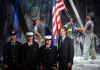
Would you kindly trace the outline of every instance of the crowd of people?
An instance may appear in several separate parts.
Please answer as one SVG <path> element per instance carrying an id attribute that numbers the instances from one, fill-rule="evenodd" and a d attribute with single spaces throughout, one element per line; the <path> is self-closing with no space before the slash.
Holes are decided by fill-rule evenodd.
<path id="1" fill-rule="evenodd" d="M 58 42 L 57 44 L 59 45 L 55 45 L 55 46 L 51 44 L 52 37 L 51 35 L 47 35 L 43 37 L 41 34 L 41 27 L 39 27 L 39 23 L 40 23 L 39 19 L 36 19 L 35 23 L 37 23 L 34 26 L 33 31 L 30 32 L 30 31 L 26 33 L 26 39 L 27 41 L 23 44 L 17 41 L 16 40 L 16 32 L 14 31 L 13 30 L 10 34 L 10 41 L 5 44 L 3 56 L 4 58 L 3 63 L 4 69 L 17 70 L 72 70 L 73 61 L 74 55 L 77 55 L 75 50 L 75 46 L 77 47 L 76 45 L 77 41 L 81 44 L 78 44 L 82 46 L 80 46 L 81 50 L 81 55 L 84 56 L 85 59 L 88 59 L 91 54 L 91 59 L 96 59 L 96 55 L 95 48 L 93 44 L 94 42 L 93 38 L 94 25 L 92 19 L 91 21 L 91 16 L 87 16 L 86 24 L 84 28 L 81 28 L 79 24 L 74 22 L 74 19 L 72 18 L 70 18 L 70 21 L 63 26 L 60 30 L 59 35 Z M 82 41 L 80 41 L 78 40 L 82 38 Z M 85 36 L 84 39 L 83 41 L 83 36 Z"/>

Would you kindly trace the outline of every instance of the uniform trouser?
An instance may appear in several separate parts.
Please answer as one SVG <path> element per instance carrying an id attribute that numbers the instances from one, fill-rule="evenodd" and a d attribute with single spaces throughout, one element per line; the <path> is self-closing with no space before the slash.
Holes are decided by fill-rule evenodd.
<path id="1" fill-rule="evenodd" d="M 23 69 L 24 70 L 39 70 L 39 65 L 35 64 L 24 64 Z"/>
<path id="2" fill-rule="evenodd" d="M 67 67 L 64 63 L 65 62 L 60 61 L 59 64 L 59 70 L 72 70 L 72 65 L 71 67 Z"/>
<path id="3" fill-rule="evenodd" d="M 51 67 L 55 67 L 57 66 L 52 66 L 44 65 L 43 68 L 43 70 L 55 70 Z"/>
<path id="4" fill-rule="evenodd" d="M 5 70 L 22 70 L 22 66 L 18 64 L 8 64 L 8 68 L 3 69 Z"/>
<path id="5" fill-rule="evenodd" d="M 94 39 L 93 33 L 91 33 L 87 34 L 87 36 L 85 37 L 84 44 L 84 54 L 83 52 L 84 58 L 88 59 L 87 58 L 90 56 L 92 56 L 96 57 L 96 52 L 95 48 Z"/>

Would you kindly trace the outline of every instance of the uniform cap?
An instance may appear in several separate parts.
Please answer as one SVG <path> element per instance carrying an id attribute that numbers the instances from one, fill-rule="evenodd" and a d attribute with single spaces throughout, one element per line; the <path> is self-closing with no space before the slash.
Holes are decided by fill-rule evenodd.
<path id="1" fill-rule="evenodd" d="M 10 35 L 16 35 L 16 33 L 13 29 L 13 31 L 11 31 Z"/>
<path id="2" fill-rule="evenodd" d="M 33 36 L 34 35 L 33 32 L 28 32 L 27 31 L 26 36 Z"/>
<path id="3" fill-rule="evenodd" d="M 52 36 L 51 38 L 51 35 L 46 35 L 44 38 L 47 40 L 51 40 Z"/>

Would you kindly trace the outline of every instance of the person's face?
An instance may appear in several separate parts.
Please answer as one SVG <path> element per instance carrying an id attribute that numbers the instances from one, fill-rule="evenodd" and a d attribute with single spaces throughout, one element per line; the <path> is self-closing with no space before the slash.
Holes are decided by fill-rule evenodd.
<path id="1" fill-rule="evenodd" d="M 33 36 L 27 36 L 27 40 L 28 42 L 32 42 L 33 40 Z"/>
<path id="2" fill-rule="evenodd" d="M 10 36 L 12 41 L 15 41 L 16 39 L 16 35 L 12 35 Z"/>
<path id="3" fill-rule="evenodd" d="M 74 22 L 73 18 L 70 18 L 70 22 L 73 23 L 74 23 Z"/>
<path id="4" fill-rule="evenodd" d="M 86 19 L 89 20 L 92 18 L 90 16 L 86 16 Z"/>
<path id="5" fill-rule="evenodd" d="M 60 30 L 60 36 L 63 37 L 65 36 L 66 32 L 63 28 Z"/>
<path id="6" fill-rule="evenodd" d="M 36 19 L 35 23 L 38 24 L 40 24 L 40 20 L 38 19 Z"/>
<path id="7" fill-rule="evenodd" d="M 47 40 L 45 41 L 46 45 L 51 45 L 51 40 Z"/>

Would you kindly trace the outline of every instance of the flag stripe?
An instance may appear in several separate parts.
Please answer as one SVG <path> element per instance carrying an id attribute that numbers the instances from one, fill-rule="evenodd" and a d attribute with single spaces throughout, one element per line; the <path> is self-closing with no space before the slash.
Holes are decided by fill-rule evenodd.
<path id="1" fill-rule="evenodd" d="M 53 27 L 57 21 L 59 14 L 57 14 L 53 19 L 53 24 L 54 22 Z M 60 19 L 59 18 L 59 20 L 60 20 Z M 55 22 L 55 20 L 56 20 L 56 21 Z"/>
<path id="2" fill-rule="evenodd" d="M 56 0 L 57 3 L 64 2 L 61 0 Z"/>
<path id="3" fill-rule="evenodd" d="M 60 4 L 62 5 L 57 5 L 57 6 L 53 8 L 53 15 L 54 17 L 55 13 L 59 14 L 59 12 L 65 9 L 65 8 L 64 4 Z"/>
<path id="4" fill-rule="evenodd" d="M 54 32 L 53 31 L 53 35 L 54 39 L 56 39 L 56 35 L 58 30 L 58 26 L 56 26 L 56 28 Z"/>

